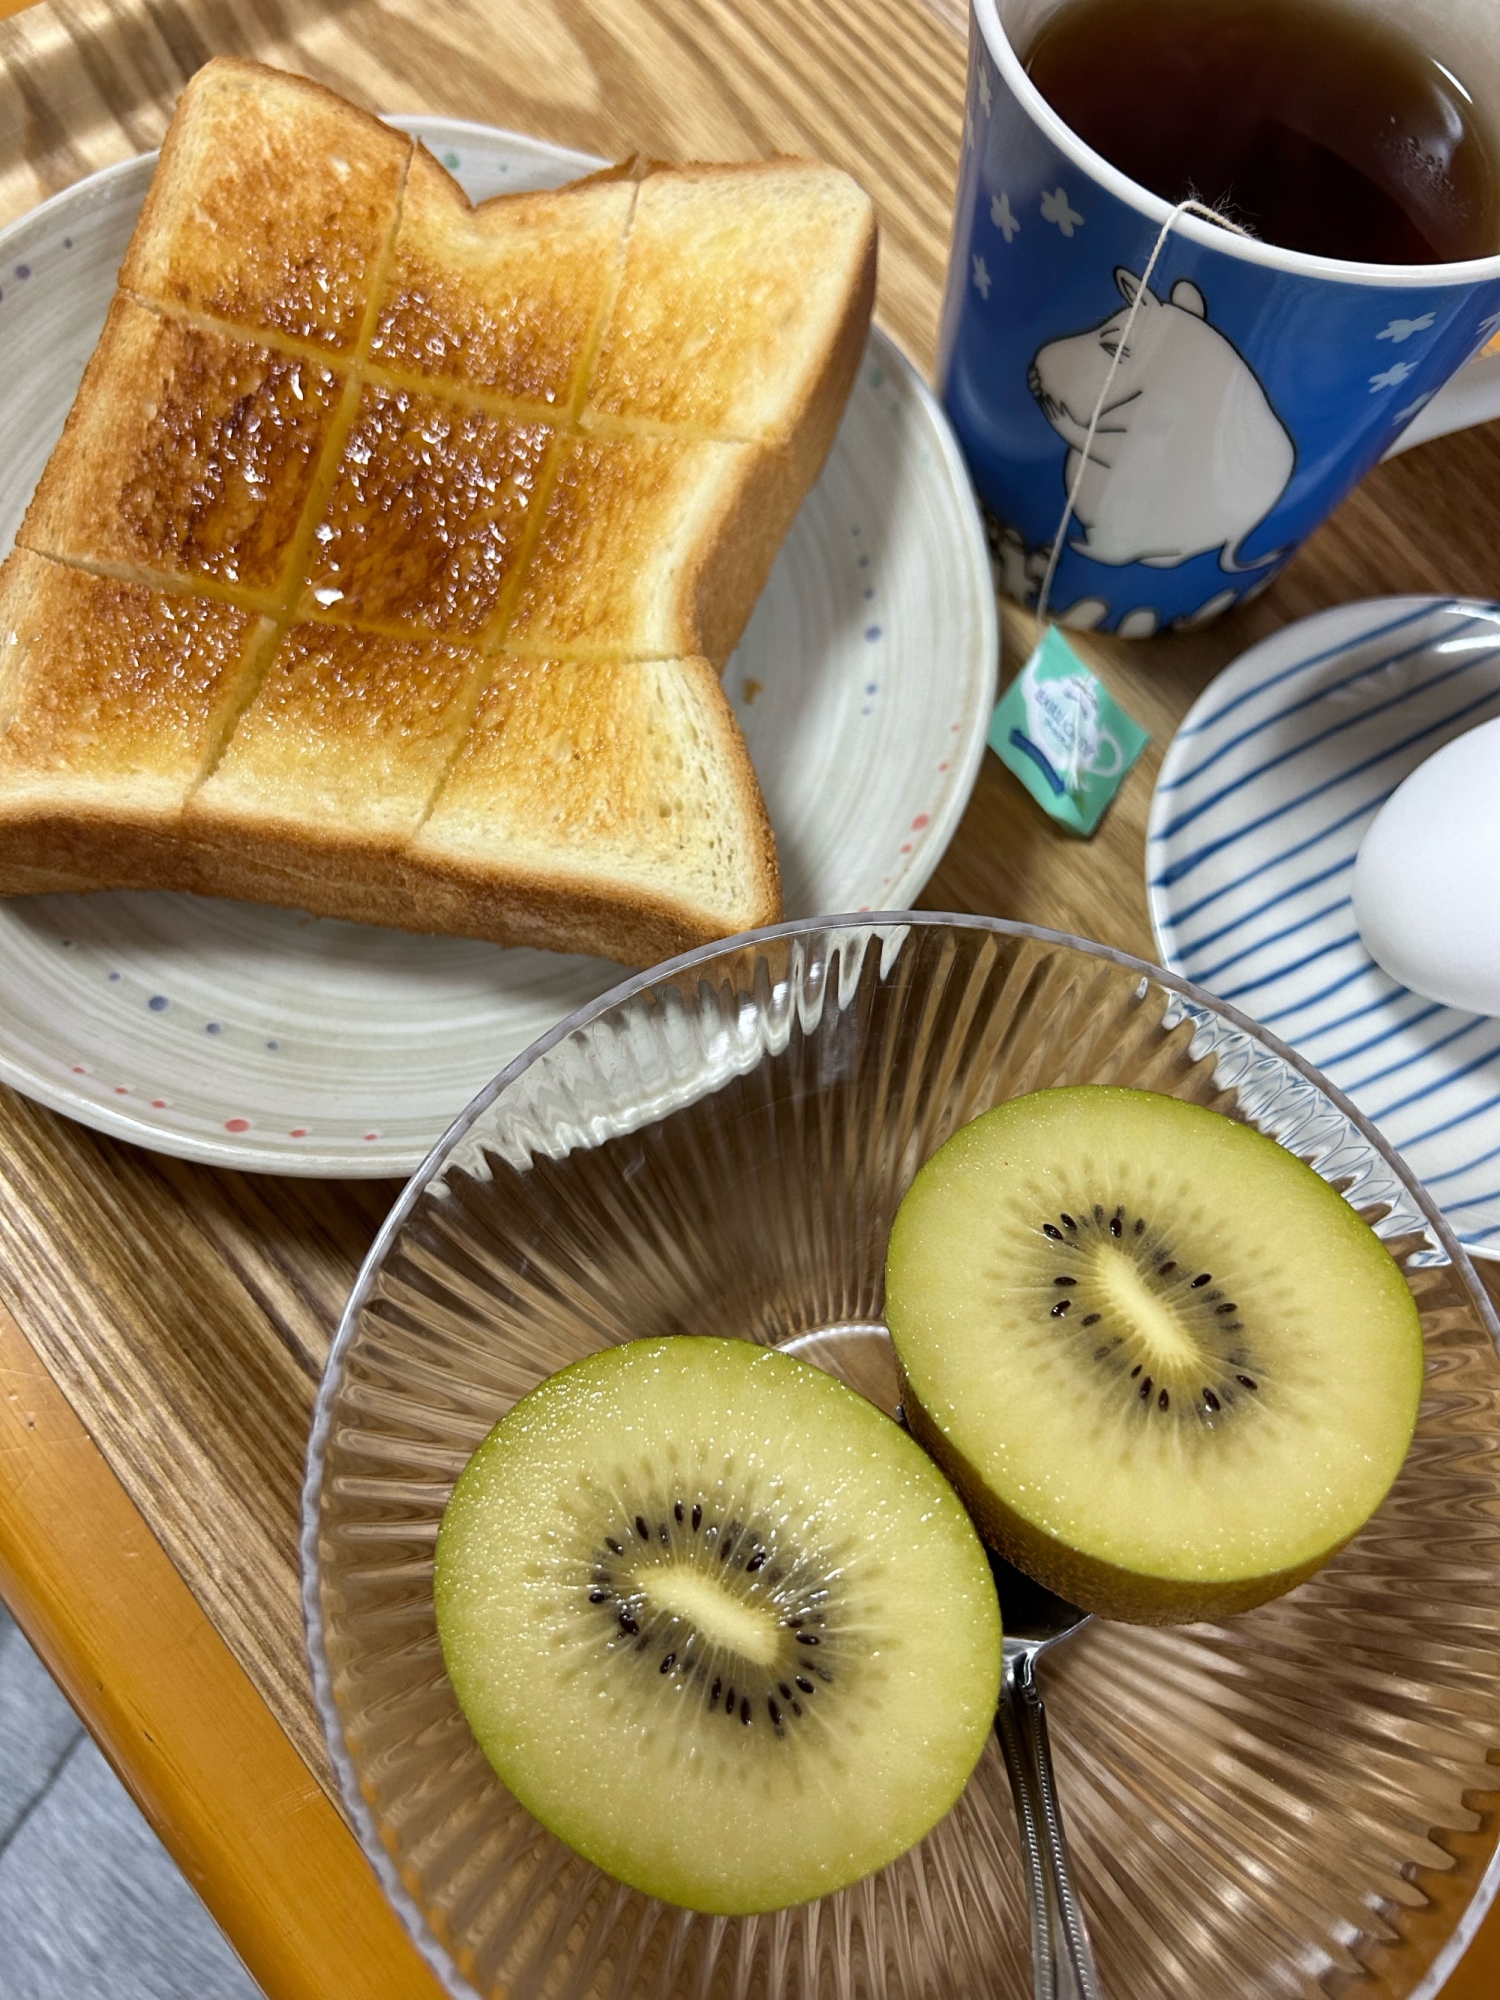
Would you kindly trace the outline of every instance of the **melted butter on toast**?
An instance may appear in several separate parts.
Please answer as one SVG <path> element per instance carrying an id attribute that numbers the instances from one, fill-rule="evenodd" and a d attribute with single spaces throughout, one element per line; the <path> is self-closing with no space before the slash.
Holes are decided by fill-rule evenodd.
<path id="1" fill-rule="evenodd" d="M 475 208 L 422 147 L 316 85 L 236 59 L 216 59 L 185 90 L 83 386 L 0 579 L 0 894 L 52 880 L 180 887 L 294 902 L 330 914 L 643 959 L 774 919 L 780 909 L 774 845 L 743 743 L 714 673 L 733 649 L 792 516 L 824 460 L 863 348 L 873 289 L 874 231 L 869 202 L 845 175 L 801 161 L 681 169 L 636 163 L 554 191 L 505 196 Z M 111 836 L 106 792 L 120 777 L 130 837 Z"/>

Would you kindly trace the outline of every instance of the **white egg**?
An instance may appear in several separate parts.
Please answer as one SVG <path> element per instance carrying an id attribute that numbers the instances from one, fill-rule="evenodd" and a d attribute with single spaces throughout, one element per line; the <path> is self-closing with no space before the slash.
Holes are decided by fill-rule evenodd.
<path id="1" fill-rule="evenodd" d="M 1500 1015 L 1500 721 L 1498 717 L 1449 742 L 1406 778 L 1382 808 L 1364 838 L 1356 862 L 1353 891 L 1355 917 L 1366 948 L 1388 974 L 1418 994 L 1473 1013 Z"/>

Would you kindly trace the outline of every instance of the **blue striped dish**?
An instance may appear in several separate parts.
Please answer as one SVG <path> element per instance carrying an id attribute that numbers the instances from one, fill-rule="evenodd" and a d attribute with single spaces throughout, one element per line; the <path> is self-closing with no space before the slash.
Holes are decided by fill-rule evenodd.
<path id="1" fill-rule="evenodd" d="M 1315 1065 L 1366 1114 L 1430 1190 L 1460 1239 L 1473 1254 L 1500 1258 L 1500 1021 L 1440 1006 L 1403 988 L 1375 965 L 1357 934 L 1350 894 L 1357 847 L 1381 803 L 1416 766 L 1449 740 L 1500 713 L 1500 604 L 1406 596 L 1339 606 L 1286 628 L 1247 652 L 1218 677 L 1190 712 L 1164 758 L 1148 825 L 1147 888 L 1161 962 L 1258 1020 Z"/>

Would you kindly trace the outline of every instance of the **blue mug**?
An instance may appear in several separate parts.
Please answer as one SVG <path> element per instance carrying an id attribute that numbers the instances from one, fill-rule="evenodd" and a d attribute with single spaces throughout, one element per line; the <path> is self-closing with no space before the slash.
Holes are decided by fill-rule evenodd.
<path id="1" fill-rule="evenodd" d="M 1077 499 L 1048 602 L 1059 623 L 1132 637 L 1204 623 L 1261 589 L 1373 464 L 1393 450 L 1500 413 L 1500 355 L 1482 355 L 1500 328 L 1500 255 L 1446 265 L 1362 265 L 1282 249 L 1189 214 L 1177 216 L 1145 286 L 1141 283 L 1171 204 L 1130 180 L 1072 133 L 1031 83 L 1006 30 L 1028 43 L 1063 0 L 972 0 L 968 95 L 939 360 L 940 387 L 981 497 L 996 518 L 1002 587 L 1034 604 L 1071 483 L 1082 466 Z M 1486 84 L 1500 84 L 1500 7 L 1491 0 L 1456 0 L 1448 12 L 1465 37 L 1457 74 L 1488 49 Z M 1086 463 L 1082 457 L 1090 420 L 1132 305 L 1136 316 Z"/>

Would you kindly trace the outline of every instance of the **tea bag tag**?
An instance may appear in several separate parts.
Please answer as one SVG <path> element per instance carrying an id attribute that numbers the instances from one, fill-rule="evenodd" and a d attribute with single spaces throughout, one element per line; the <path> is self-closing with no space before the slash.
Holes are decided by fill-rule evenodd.
<path id="1" fill-rule="evenodd" d="M 1098 391 L 1037 597 L 1038 642 L 1021 672 L 1006 690 L 993 714 L 988 735 L 990 746 L 1051 816 L 1079 835 L 1092 835 L 1121 782 L 1150 738 L 1118 705 L 1047 616 L 1050 593 L 1100 420 L 1149 282 L 1175 222 L 1182 214 L 1195 213 L 1239 235 L 1251 233 L 1228 217 L 1192 197 L 1175 204 L 1162 223 Z"/>
<path id="2" fill-rule="evenodd" d="M 1026 663 L 1004 693 L 992 716 L 988 743 L 1050 816 L 1084 838 L 1092 835 L 1119 786 L 1150 738 L 1111 697 L 1107 688 L 1085 665 L 1058 627 L 1048 626 Z"/>

